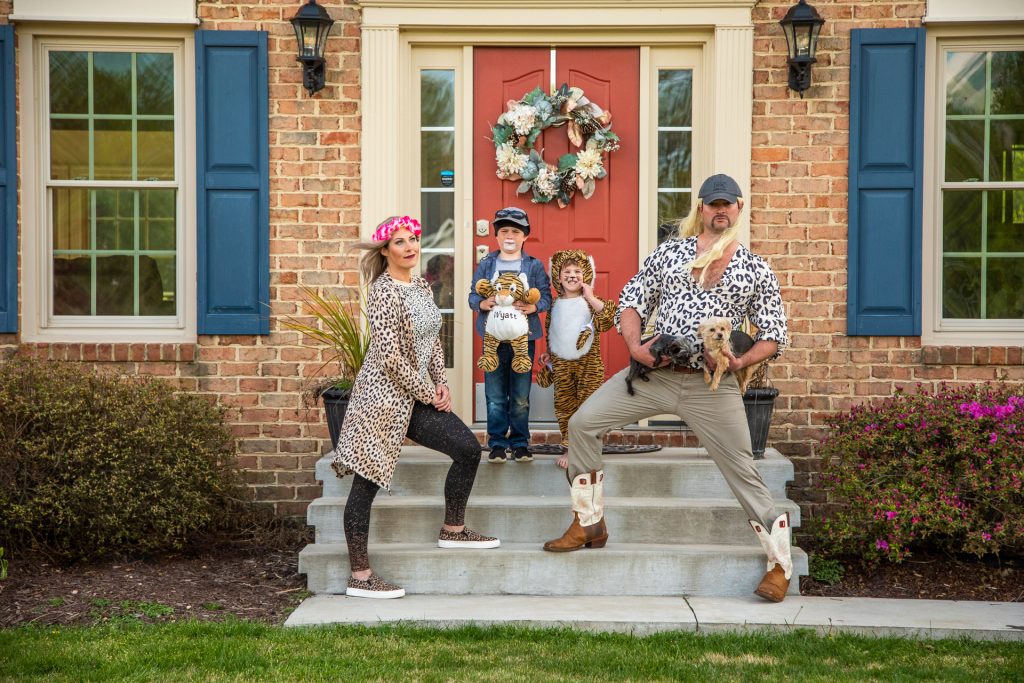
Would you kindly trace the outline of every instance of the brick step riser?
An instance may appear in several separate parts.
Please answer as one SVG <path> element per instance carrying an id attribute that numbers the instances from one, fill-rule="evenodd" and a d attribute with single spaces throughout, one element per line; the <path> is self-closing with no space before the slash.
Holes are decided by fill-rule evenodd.
<path id="1" fill-rule="evenodd" d="M 605 496 L 624 497 L 719 498 L 732 498 L 733 494 L 715 465 L 710 459 L 703 461 L 661 462 L 621 462 L 605 463 Z M 481 462 L 472 495 L 520 495 L 565 496 L 570 488 L 562 469 L 556 467 L 551 459 L 538 459 L 529 463 L 509 463 L 497 465 Z M 449 462 L 400 462 L 392 480 L 393 495 L 437 495 L 442 492 Z M 793 477 L 792 464 L 783 460 L 758 460 L 758 468 L 771 494 L 777 498 L 786 498 L 786 485 Z M 316 468 L 316 475 L 323 483 L 323 497 L 346 497 L 351 484 L 352 477 L 338 478 L 330 468 L 329 459 L 321 459 Z"/>
<path id="2" fill-rule="evenodd" d="M 709 552 L 700 554 L 680 555 L 651 552 L 612 555 L 606 550 L 583 550 L 570 553 L 478 551 L 425 550 L 421 553 L 390 553 L 383 549 L 375 550 L 371 547 L 370 557 L 374 571 L 384 579 L 401 585 L 409 594 L 548 595 L 639 595 L 749 597 L 765 572 L 765 562 L 762 555 L 752 554 L 740 557 Z M 334 555 L 304 558 L 300 556 L 299 571 L 308 575 L 308 590 L 318 593 L 344 593 L 350 573 L 347 554 L 340 552 Z M 788 593 L 798 595 L 798 575 L 807 575 L 807 556 L 798 549 L 794 549 L 794 575 Z"/>
<path id="3" fill-rule="evenodd" d="M 605 511 L 609 533 L 617 542 L 675 544 L 720 544 L 760 546 L 747 521 L 747 516 L 740 507 L 714 507 L 658 506 L 630 507 L 621 500 L 610 502 Z M 479 532 L 498 537 L 505 543 L 535 543 L 539 546 L 545 541 L 560 536 L 572 520 L 570 498 L 557 500 L 544 499 L 543 503 L 491 507 L 469 504 L 465 518 L 468 525 Z M 377 501 L 372 510 L 370 544 L 430 542 L 436 538 L 444 517 L 443 501 L 439 497 L 436 503 L 412 506 L 389 506 L 386 501 Z M 336 504 L 318 504 L 309 507 L 307 521 L 316 528 L 316 543 L 344 543 L 343 521 L 344 500 Z M 779 500 L 778 511 L 790 511 L 793 526 L 800 525 L 799 507 L 788 501 Z"/>

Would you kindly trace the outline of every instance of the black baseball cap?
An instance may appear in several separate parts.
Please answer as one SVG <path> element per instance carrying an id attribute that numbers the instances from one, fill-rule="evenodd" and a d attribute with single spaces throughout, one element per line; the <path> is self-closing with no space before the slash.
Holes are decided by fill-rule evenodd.
<path id="1" fill-rule="evenodd" d="M 723 200 L 727 201 L 731 204 L 737 202 L 738 198 L 742 197 L 742 193 L 740 188 L 736 181 L 726 174 L 715 174 L 706 179 L 699 190 L 698 196 L 703 203 L 707 204 L 717 200 Z"/>
<path id="2" fill-rule="evenodd" d="M 518 228 L 528 235 L 530 231 L 530 225 L 528 216 L 525 210 L 515 207 L 507 207 L 497 211 L 494 219 L 492 223 L 496 231 L 500 227 L 505 226 L 509 226 Z"/>

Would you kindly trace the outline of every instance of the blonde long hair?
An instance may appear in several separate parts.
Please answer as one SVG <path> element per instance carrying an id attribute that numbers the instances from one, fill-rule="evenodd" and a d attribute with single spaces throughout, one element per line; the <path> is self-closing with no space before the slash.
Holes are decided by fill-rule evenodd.
<path id="1" fill-rule="evenodd" d="M 700 269 L 699 284 L 703 287 L 708 266 L 722 256 L 725 250 L 738 238 L 742 211 L 735 224 L 726 230 L 712 246 L 709 250 L 698 256 L 684 267 L 691 269 Z M 703 204 L 699 199 L 688 216 L 678 222 L 677 237 L 682 239 L 700 235 L 704 230 L 701 214 Z"/>
<path id="2" fill-rule="evenodd" d="M 381 251 L 389 243 L 386 241 L 369 241 L 356 243 L 349 247 L 348 251 L 365 251 L 360 258 L 359 269 L 367 287 L 387 270 L 387 260 Z M 399 217 L 390 215 L 378 224 L 378 228 Z"/>

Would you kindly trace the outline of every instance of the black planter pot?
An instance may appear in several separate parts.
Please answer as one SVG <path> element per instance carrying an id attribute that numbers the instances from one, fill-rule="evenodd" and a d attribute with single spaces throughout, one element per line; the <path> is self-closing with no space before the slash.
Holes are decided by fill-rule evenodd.
<path id="1" fill-rule="evenodd" d="M 324 391 L 320 397 L 324 405 L 332 448 L 336 448 L 341 429 L 349 401 L 350 389 L 336 389 L 332 388 Z"/>
<path id="2" fill-rule="evenodd" d="M 743 400 L 752 443 L 753 455 L 755 459 L 763 459 L 770 425 L 774 408 L 774 401 L 779 393 L 778 389 L 771 387 L 761 387 L 757 388 L 748 388 L 743 396 Z"/>

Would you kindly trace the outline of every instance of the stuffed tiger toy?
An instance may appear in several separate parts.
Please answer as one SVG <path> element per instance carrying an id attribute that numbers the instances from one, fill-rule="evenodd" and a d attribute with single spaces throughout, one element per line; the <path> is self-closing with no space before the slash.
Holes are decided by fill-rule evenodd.
<path id="1" fill-rule="evenodd" d="M 515 300 L 534 305 L 541 297 L 538 289 L 530 288 L 526 275 L 505 271 L 497 274 L 492 280 L 480 279 L 475 286 L 476 292 L 481 296 L 487 298 L 493 295 L 495 299 L 495 305 L 489 312 L 486 320 L 482 354 L 477 363 L 478 367 L 485 372 L 493 372 L 498 366 L 497 346 L 503 342 L 511 343 L 514 355 L 511 365 L 512 371 L 518 373 L 529 373 L 533 367 L 528 348 L 529 336 L 529 326 L 527 316 L 514 307 Z"/>
<path id="2" fill-rule="evenodd" d="M 594 260 L 583 249 L 557 251 L 550 260 L 550 276 L 558 297 L 553 303 L 545 321 L 548 363 L 543 365 L 537 376 L 537 384 L 543 388 L 554 384 L 554 406 L 564 449 L 568 443 L 568 421 L 578 408 L 604 381 L 604 366 L 601 356 L 599 334 L 611 328 L 617 306 L 613 301 L 593 298 L 603 306 L 598 313 L 583 294 L 578 278 L 592 288 L 595 277 Z M 568 271 L 563 284 L 562 271 L 571 265 L 575 266 L 579 271 Z M 567 295 L 565 288 L 567 284 L 573 291 Z"/>

